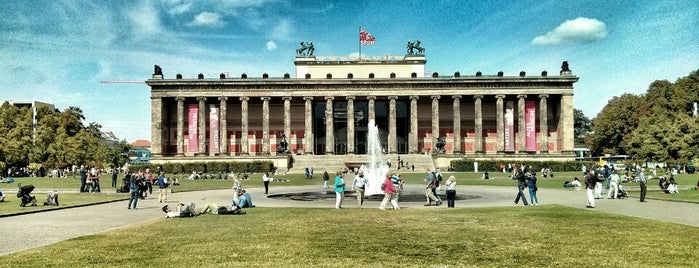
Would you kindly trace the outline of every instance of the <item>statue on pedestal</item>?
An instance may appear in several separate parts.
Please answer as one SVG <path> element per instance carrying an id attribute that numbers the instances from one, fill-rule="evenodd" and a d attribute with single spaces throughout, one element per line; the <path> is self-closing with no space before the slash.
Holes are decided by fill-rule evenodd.
<path id="1" fill-rule="evenodd" d="M 279 144 L 278 143 L 277 152 L 279 154 L 289 154 L 288 145 L 287 139 L 285 133 L 282 133 Z"/>
<path id="2" fill-rule="evenodd" d="M 414 54 L 420 55 L 424 55 L 426 49 L 420 46 L 420 41 L 418 40 L 414 41 L 416 42 L 412 42 L 408 41 L 407 46 L 407 54 L 410 55 L 416 55 Z"/>
<path id="3" fill-rule="evenodd" d="M 442 136 L 437 138 L 436 151 L 438 153 L 445 153 L 446 138 Z"/>
<path id="4" fill-rule="evenodd" d="M 314 46 L 312 42 L 300 42 L 300 44 L 301 48 L 297 49 L 296 52 L 298 56 L 313 56 L 314 50 Z"/>
<path id="5" fill-rule="evenodd" d="M 154 65 L 154 74 L 152 75 L 161 75 L 161 76 L 163 75 L 161 67 L 158 65 Z"/>

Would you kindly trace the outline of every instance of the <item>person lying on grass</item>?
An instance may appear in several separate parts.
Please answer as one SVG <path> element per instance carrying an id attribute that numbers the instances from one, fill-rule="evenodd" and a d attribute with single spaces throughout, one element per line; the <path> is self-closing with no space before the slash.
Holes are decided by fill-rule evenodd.
<path id="1" fill-rule="evenodd" d="M 245 214 L 239 206 L 234 206 L 230 208 L 222 206 L 220 207 L 213 203 L 209 203 L 205 204 L 203 209 L 197 212 L 195 209 L 195 203 L 190 203 L 192 204 L 185 206 L 182 202 L 176 206 L 174 211 L 172 206 L 166 205 L 162 207 L 162 211 L 166 214 L 166 218 L 182 217 L 193 217 L 205 214 L 229 214 L 234 215 Z"/>

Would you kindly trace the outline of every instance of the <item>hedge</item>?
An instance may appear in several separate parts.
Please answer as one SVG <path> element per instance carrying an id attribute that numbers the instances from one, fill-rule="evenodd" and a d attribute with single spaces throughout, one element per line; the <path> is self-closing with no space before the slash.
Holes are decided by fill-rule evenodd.
<path id="1" fill-rule="evenodd" d="M 559 161 L 517 161 L 515 162 L 509 162 L 518 166 L 524 165 L 529 166 L 534 170 L 537 171 L 543 168 L 548 168 L 555 172 L 567 172 L 578 171 L 582 172 L 582 165 L 587 166 L 598 163 L 594 161 L 567 161 L 563 162 Z M 478 162 L 478 168 L 479 172 L 483 172 L 487 171 L 490 172 L 501 171 L 498 166 L 503 163 L 507 167 L 508 163 L 506 162 L 494 160 L 484 160 L 478 161 L 471 159 L 464 159 L 460 160 L 455 160 L 451 161 L 451 165 L 456 172 L 474 172 L 474 162 Z"/>
<path id="2" fill-rule="evenodd" d="M 171 174 L 187 174 L 193 171 L 205 173 L 255 173 L 270 172 L 274 170 L 274 166 L 272 161 L 253 161 L 251 162 L 201 162 L 179 163 L 168 163 L 160 165 L 164 173 Z M 158 166 L 151 164 L 133 164 L 129 166 L 129 170 L 132 171 L 144 170 L 148 168 L 153 172 L 157 172 Z"/>

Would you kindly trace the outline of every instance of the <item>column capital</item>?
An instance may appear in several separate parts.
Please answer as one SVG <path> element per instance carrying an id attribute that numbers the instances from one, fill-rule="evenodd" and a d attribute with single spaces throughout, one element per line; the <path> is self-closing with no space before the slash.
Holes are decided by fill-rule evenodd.
<path id="1" fill-rule="evenodd" d="M 357 97 L 353 96 L 346 96 L 346 98 L 345 96 L 346 100 L 353 100 Z"/>
<path id="2" fill-rule="evenodd" d="M 419 96 L 412 95 L 414 96 L 409 96 L 410 100 L 415 100 L 419 99 Z"/>
<path id="3" fill-rule="evenodd" d="M 397 100 L 398 98 L 398 96 L 388 96 L 388 99 L 391 100 Z"/>
<path id="4" fill-rule="evenodd" d="M 178 101 L 184 101 L 185 99 L 185 97 L 175 97 L 175 100 Z"/>
<path id="5" fill-rule="evenodd" d="M 549 97 L 549 95 L 547 94 L 540 94 L 538 97 L 541 99 L 545 99 Z"/>
<path id="6" fill-rule="evenodd" d="M 314 98 L 315 97 L 310 97 L 307 96 L 303 97 L 303 100 L 306 101 L 313 100 Z"/>
<path id="7" fill-rule="evenodd" d="M 503 99 L 507 96 L 505 95 L 496 95 L 494 96 L 498 99 Z"/>
<path id="8" fill-rule="evenodd" d="M 239 99 L 242 101 L 247 101 L 245 102 L 249 101 L 249 97 L 240 97 Z"/>
<path id="9" fill-rule="evenodd" d="M 441 95 L 432 95 L 431 98 L 431 99 L 435 100 L 436 98 L 437 100 L 441 98 Z"/>
<path id="10" fill-rule="evenodd" d="M 228 99 L 229 98 L 224 96 L 222 97 L 218 97 L 218 100 L 223 101 L 227 101 Z"/>
<path id="11" fill-rule="evenodd" d="M 263 101 L 268 101 L 272 98 L 270 97 L 261 97 L 260 99 Z"/>
<path id="12" fill-rule="evenodd" d="M 376 96 L 367 96 L 367 100 L 375 100 L 376 98 Z"/>
<path id="13" fill-rule="evenodd" d="M 460 99 L 464 96 L 460 95 L 452 95 L 452 98 L 456 100 L 456 99 Z"/>
<path id="14" fill-rule="evenodd" d="M 327 101 L 335 100 L 334 99 L 334 97 L 330 96 L 327 96 L 323 98 Z"/>
<path id="15" fill-rule="evenodd" d="M 286 96 L 282 97 L 282 100 L 287 101 L 293 100 L 292 99 L 292 97 Z"/>
<path id="16" fill-rule="evenodd" d="M 477 100 L 480 99 L 481 99 L 485 96 L 481 95 L 474 95 L 473 98 Z"/>
<path id="17" fill-rule="evenodd" d="M 206 101 L 207 98 L 205 97 L 197 97 L 196 99 L 199 101 Z"/>
<path id="18" fill-rule="evenodd" d="M 521 95 L 517 95 L 518 100 L 519 99 L 522 99 L 527 98 L 527 95 L 525 94 L 519 94 Z"/>

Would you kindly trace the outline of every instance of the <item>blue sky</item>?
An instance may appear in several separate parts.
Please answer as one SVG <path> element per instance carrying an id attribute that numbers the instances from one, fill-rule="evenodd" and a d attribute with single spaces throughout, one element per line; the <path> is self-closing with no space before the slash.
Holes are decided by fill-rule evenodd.
<path id="1" fill-rule="evenodd" d="M 344 56 L 358 54 L 358 32 L 360 26 L 376 37 L 376 45 L 362 47 L 362 54 L 373 56 L 404 54 L 406 41 L 418 39 L 427 50 L 427 70 L 447 74 L 459 71 L 463 74 L 494 74 L 502 70 L 507 75 L 516 75 L 522 70 L 535 75 L 546 69 L 550 74 L 557 74 L 563 60 L 569 61 L 571 70 L 581 79 L 575 86 L 574 106 L 592 119 L 612 97 L 625 93 L 644 94 L 650 82 L 660 79 L 674 81 L 699 68 L 699 2 L 695 1 L 416 1 L 337 1 L 231 0 L 55 1 L 0 1 L 0 100 L 35 100 L 52 103 L 62 110 L 70 106 L 79 106 L 84 112 L 87 123 L 95 121 L 124 140 L 150 139 L 150 90 L 145 84 L 101 84 L 102 80 L 147 80 L 152 73 L 154 64 L 160 65 L 167 78 L 179 73 L 186 77 L 194 77 L 200 72 L 212 78 L 225 71 L 237 77 L 242 73 L 257 77 L 266 72 L 273 76 L 294 73 L 293 61 L 299 41 L 313 41 L 318 56 Z"/>

